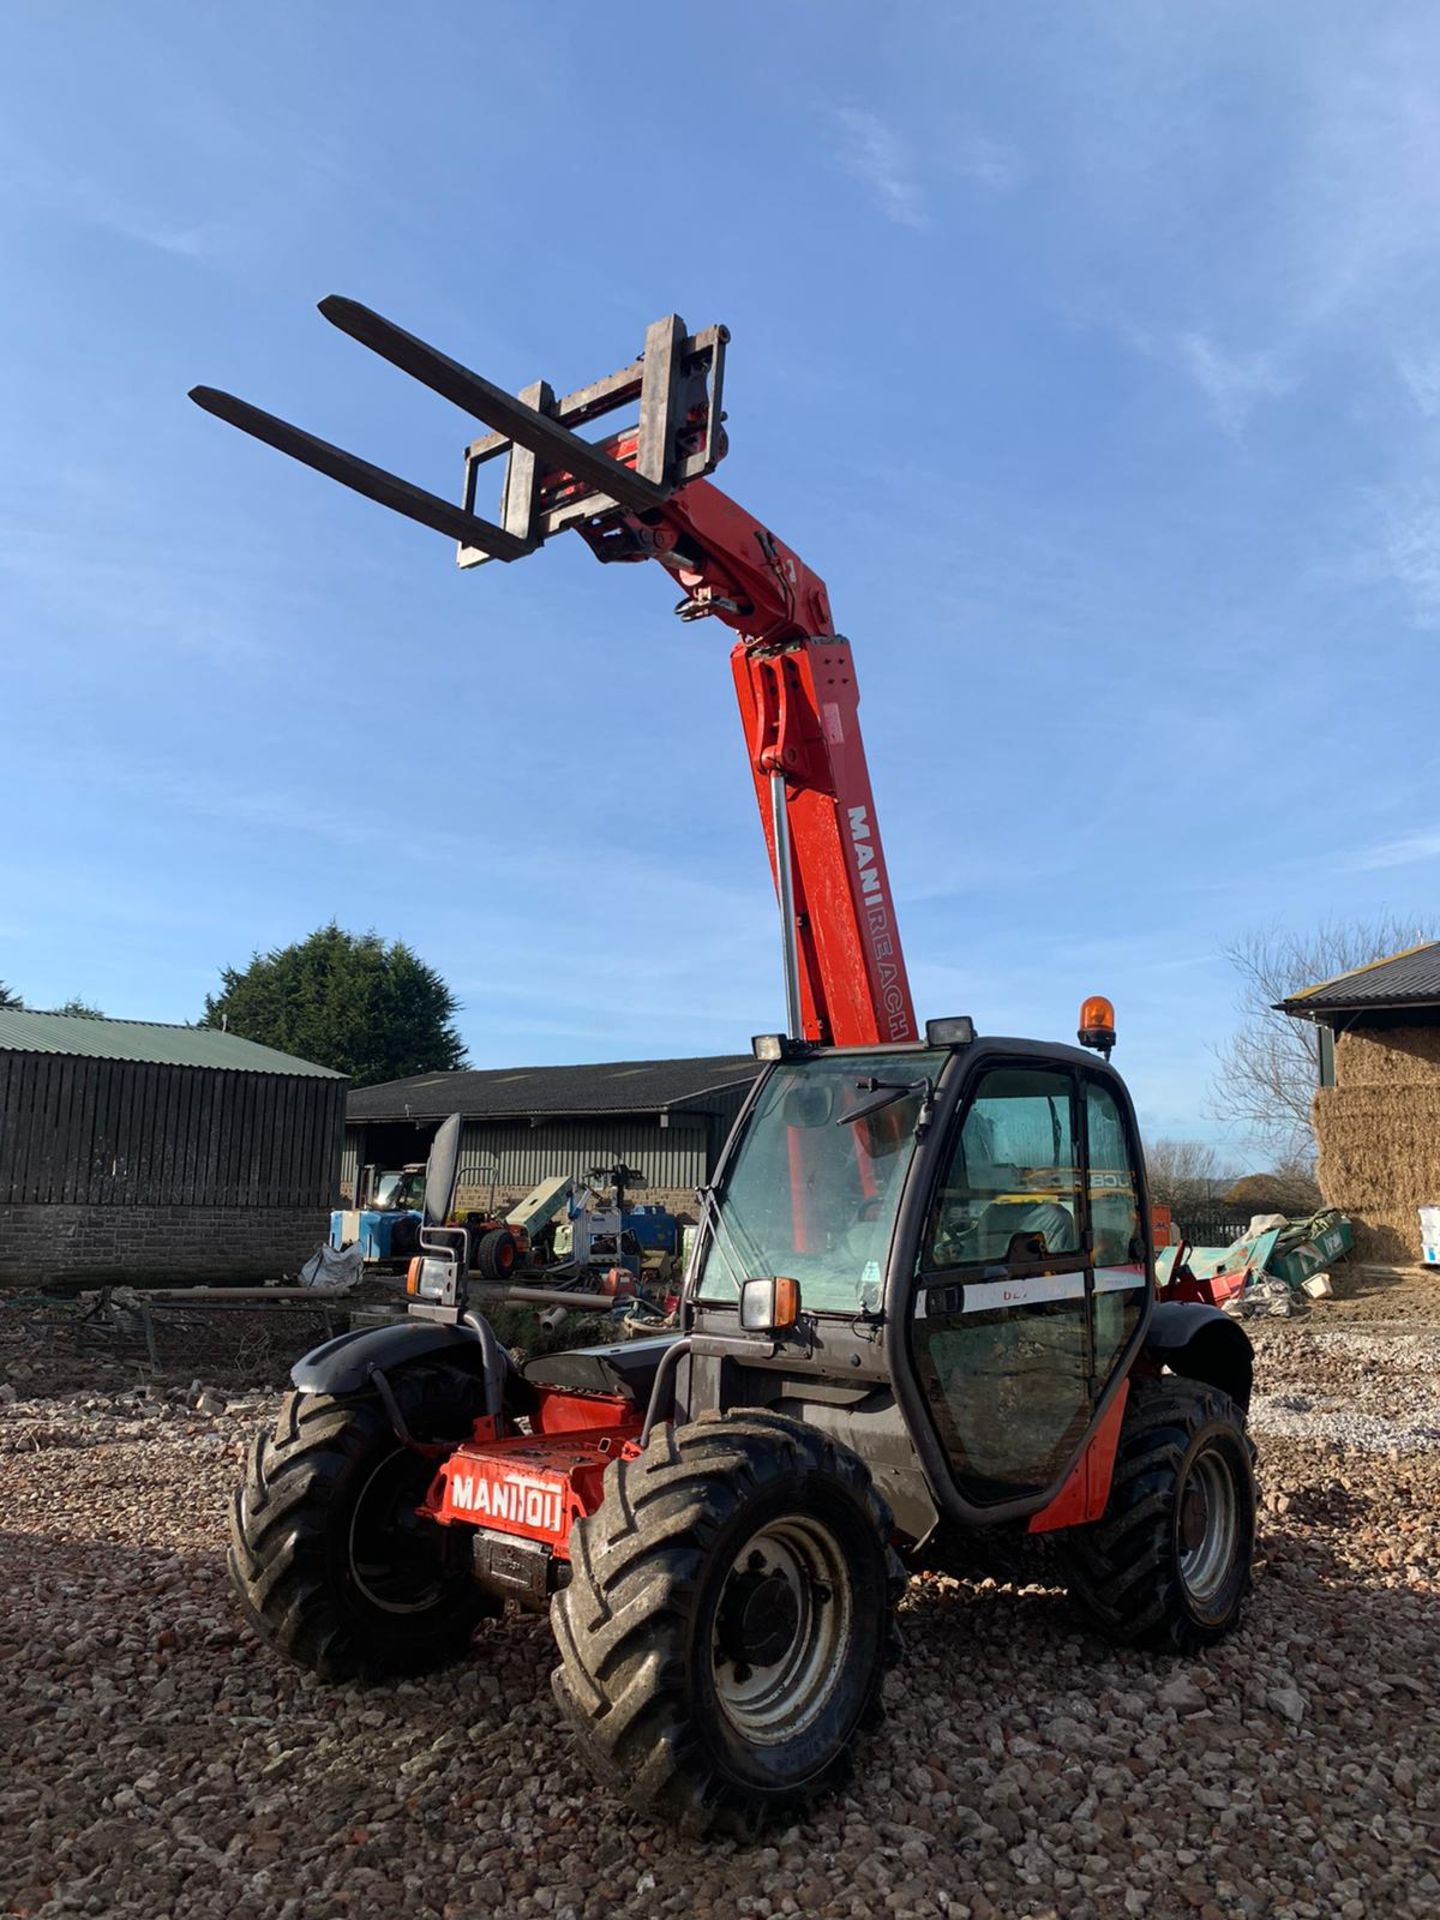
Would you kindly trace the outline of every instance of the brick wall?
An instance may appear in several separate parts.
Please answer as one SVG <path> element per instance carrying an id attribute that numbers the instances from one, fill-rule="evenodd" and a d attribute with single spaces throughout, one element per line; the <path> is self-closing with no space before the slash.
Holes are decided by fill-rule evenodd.
<path id="1" fill-rule="evenodd" d="M 223 1278 L 270 1279 L 292 1274 L 328 1235 L 329 1213 L 315 1208 L 232 1208 L 234 1207 L 35 1205 L 0 1206 L 0 1285 L 38 1285 L 78 1279 L 136 1281 L 180 1285 Z"/>
<path id="2" fill-rule="evenodd" d="M 631 1204 L 658 1205 L 667 1207 L 684 1221 L 692 1221 L 699 1217 L 694 1186 L 683 1188 L 647 1188 L 630 1195 Z M 487 1184 L 463 1185 L 457 1188 L 456 1211 L 463 1214 L 467 1210 L 483 1211 L 489 1203 L 491 1187 Z M 529 1189 L 502 1183 L 496 1187 L 496 1212 L 502 1217 L 527 1195 Z"/>

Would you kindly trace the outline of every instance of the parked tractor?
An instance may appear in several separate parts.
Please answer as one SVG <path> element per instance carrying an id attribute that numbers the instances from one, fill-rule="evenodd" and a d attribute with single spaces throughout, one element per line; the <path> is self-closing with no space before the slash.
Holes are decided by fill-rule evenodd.
<path id="1" fill-rule="evenodd" d="M 367 1165 L 360 1171 L 356 1207 L 337 1209 L 331 1214 L 331 1244 L 338 1249 L 359 1242 L 365 1261 L 405 1261 L 419 1244 L 427 1163 L 417 1162 L 390 1169 Z M 531 1257 L 531 1239 L 523 1224 L 510 1217 L 501 1219 L 496 1210 L 496 1170 L 492 1166 L 489 1202 L 483 1210 L 468 1210 L 451 1221 L 469 1229 L 469 1266 L 485 1279 L 507 1283 Z"/>
<path id="2" fill-rule="evenodd" d="M 459 1127 L 442 1128 L 431 1154 L 407 1321 L 340 1336 L 300 1360 L 276 1428 L 256 1440 L 234 1507 L 230 1570 L 249 1620 L 273 1648 L 330 1681 L 410 1674 L 464 1658 L 477 1623 L 511 1605 L 549 1611 L 557 1643 L 555 1696 L 596 1774 L 643 1813 L 686 1829 L 752 1835 L 766 1820 L 796 1818 L 845 1776 L 900 1647 L 897 1616 L 909 1568 L 994 1537 L 1051 1536 L 1082 1617 L 1117 1644 L 1192 1656 L 1234 1627 L 1250 1582 L 1256 1500 L 1246 1422 L 1253 1358 L 1243 1329 L 1213 1307 L 1156 1301 L 1144 1162 L 1129 1094 L 1113 1066 L 1114 1011 L 1098 996 L 1084 1003 L 1076 1046 L 979 1035 L 969 1017 L 915 1020 L 860 734 L 854 664 L 817 575 L 706 478 L 724 452 L 720 399 L 725 329 L 690 336 L 675 315 L 650 328 L 640 360 L 561 400 L 542 382 L 518 399 L 354 302 L 328 299 L 325 317 L 492 428 L 469 447 L 461 508 L 224 394 L 195 390 L 204 407 L 369 497 L 460 540 L 462 563 L 518 559 L 572 525 L 603 561 L 658 561 L 682 588 L 681 618 L 715 617 L 738 633 L 731 661 L 780 909 L 788 1031 L 755 1041 L 762 1068 L 706 1192 L 675 1333 L 513 1364 L 486 1321 L 453 1205 Z M 477 473 L 499 456 L 507 462 L 498 522 L 474 513 Z M 633 402 L 639 423 L 598 441 L 578 429 Z"/>

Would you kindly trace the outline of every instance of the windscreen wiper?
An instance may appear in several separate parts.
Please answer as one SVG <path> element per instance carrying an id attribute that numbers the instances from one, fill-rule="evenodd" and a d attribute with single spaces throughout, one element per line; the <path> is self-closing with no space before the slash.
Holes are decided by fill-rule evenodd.
<path id="1" fill-rule="evenodd" d="M 869 1096 L 850 1111 L 837 1116 L 835 1125 L 848 1125 L 874 1114 L 908 1096 L 921 1095 L 921 1102 L 914 1128 L 917 1139 L 927 1130 L 934 1117 L 934 1084 L 929 1075 L 907 1083 L 894 1082 L 868 1077 L 856 1081 L 856 1088 Z"/>

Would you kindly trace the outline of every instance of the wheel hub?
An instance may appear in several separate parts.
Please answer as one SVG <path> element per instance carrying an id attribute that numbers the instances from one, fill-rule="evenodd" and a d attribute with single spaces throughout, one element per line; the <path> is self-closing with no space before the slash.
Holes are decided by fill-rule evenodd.
<path id="1" fill-rule="evenodd" d="M 1180 1542 L 1183 1553 L 1193 1553 L 1203 1542 L 1208 1522 L 1208 1502 L 1203 1488 L 1198 1481 L 1192 1481 L 1185 1491 L 1180 1518 Z"/>
<path id="2" fill-rule="evenodd" d="M 443 1531 L 420 1519 L 416 1509 L 431 1468 L 406 1449 L 398 1447 L 374 1468 L 359 1494 L 349 1523 L 349 1575 L 370 1606 L 390 1614 L 420 1614 L 436 1606 L 444 1597 L 448 1542 Z"/>
<path id="3" fill-rule="evenodd" d="M 759 1553 L 750 1556 L 754 1563 L 729 1581 L 717 1624 L 717 1642 L 722 1656 L 736 1665 L 750 1668 L 775 1666 L 791 1647 L 800 1623 L 801 1608 L 798 1595 L 779 1567 L 766 1567 Z"/>
<path id="4" fill-rule="evenodd" d="M 763 1743 L 791 1739 L 820 1714 L 838 1678 L 853 1629 L 853 1607 L 843 1550 L 829 1527 L 813 1516 L 794 1516 L 760 1529 L 740 1550 L 726 1574 L 713 1624 L 712 1669 L 717 1700 L 728 1721 L 746 1739 Z"/>
<path id="5" fill-rule="evenodd" d="M 1176 1523 L 1176 1541 L 1180 1576 L 1193 1604 L 1203 1611 L 1217 1601 L 1231 1575 L 1240 1541 L 1240 1495 L 1230 1461 L 1218 1447 L 1211 1446 L 1194 1458 L 1181 1494 Z"/>

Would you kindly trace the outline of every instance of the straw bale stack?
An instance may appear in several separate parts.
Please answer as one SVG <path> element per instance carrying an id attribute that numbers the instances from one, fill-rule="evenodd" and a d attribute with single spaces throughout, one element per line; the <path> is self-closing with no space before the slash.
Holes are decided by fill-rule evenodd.
<path id="1" fill-rule="evenodd" d="M 1432 1085 L 1440 1089 L 1440 1025 L 1357 1031 L 1336 1035 L 1336 1081 L 1339 1088 Z"/>
<path id="2" fill-rule="evenodd" d="M 1358 1257 L 1390 1264 L 1419 1260 L 1420 1242 L 1417 1209 L 1420 1204 L 1440 1203 L 1440 1083 L 1425 1085 L 1397 1080 L 1389 1084 L 1345 1085 L 1318 1091 L 1315 1106 L 1319 1181 L 1327 1203 L 1344 1209 L 1355 1222 Z"/>

